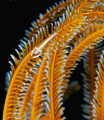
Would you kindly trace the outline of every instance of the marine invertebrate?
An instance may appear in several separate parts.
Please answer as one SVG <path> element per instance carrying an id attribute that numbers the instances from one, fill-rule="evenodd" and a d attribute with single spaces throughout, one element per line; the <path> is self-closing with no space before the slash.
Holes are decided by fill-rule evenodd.
<path id="1" fill-rule="evenodd" d="M 63 114 L 64 107 L 62 107 L 63 101 L 63 97 L 64 93 L 67 88 L 67 85 L 72 72 L 77 66 L 76 62 L 83 58 L 81 57 L 86 55 L 87 49 L 91 51 L 92 56 L 92 48 L 96 49 L 95 45 L 96 45 L 100 42 L 104 41 L 104 0 L 92 0 L 72 1 L 66 0 L 68 1 L 63 1 L 55 6 L 49 10 L 43 15 L 40 14 L 40 19 L 32 23 L 33 27 L 30 32 L 26 30 L 27 38 L 24 38 L 19 46 L 21 53 L 17 49 L 16 51 L 19 57 L 19 61 L 13 54 L 11 56 L 15 63 L 15 65 L 10 61 L 11 66 L 11 70 L 8 74 L 9 78 L 9 86 L 5 103 L 3 117 L 4 120 L 15 119 L 41 119 L 39 120 L 46 119 L 54 120 L 59 119 L 66 119 L 62 116 Z M 91 59 L 94 60 L 94 59 L 91 55 Z M 103 81 L 103 78 L 100 79 Z M 102 64 L 103 67 L 103 61 Z M 90 66 L 93 67 L 93 65 Z M 92 97 L 91 100 L 92 103 Z M 103 44 L 101 47 L 102 48 Z"/>
<path id="2" fill-rule="evenodd" d="M 98 55 L 101 55 L 104 43 L 104 42 L 101 42 L 97 44 L 94 48 L 94 49 L 89 50 L 89 51 L 85 57 L 84 59 L 84 63 L 85 73 L 82 74 L 83 78 L 83 82 L 84 82 L 83 86 L 84 96 L 83 98 L 86 104 L 82 105 L 83 111 L 85 111 L 85 115 L 84 113 L 83 116 L 86 116 L 88 120 L 89 119 L 93 119 L 93 113 L 92 115 L 93 106 L 90 104 L 93 102 L 93 98 L 95 87 L 95 83 L 96 79 L 95 81 L 97 75 L 96 71 L 98 67 L 97 65 L 99 62 L 100 56 Z M 89 69 L 86 69 L 87 68 Z"/>
<path id="3" fill-rule="evenodd" d="M 103 88 L 104 84 L 104 50 L 101 55 L 100 62 L 99 64 L 98 62 L 98 67 L 99 73 L 97 70 L 97 73 L 98 77 L 97 75 L 96 80 L 95 84 L 96 88 L 94 92 L 95 92 L 93 102 L 93 115 L 95 119 L 102 119 L 103 120 L 104 118 L 104 113 L 103 115 L 104 111 L 104 107 L 103 103 L 104 95 L 103 97 L 104 93 L 104 89 L 103 91 L 104 87 Z"/>

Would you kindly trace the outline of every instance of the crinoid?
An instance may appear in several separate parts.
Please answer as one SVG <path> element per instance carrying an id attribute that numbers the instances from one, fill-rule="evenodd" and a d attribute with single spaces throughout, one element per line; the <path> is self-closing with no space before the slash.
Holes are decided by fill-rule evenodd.
<path id="1" fill-rule="evenodd" d="M 64 116 L 64 108 L 63 102 L 66 98 L 67 93 L 73 89 L 70 89 L 70 83 L 69 81 L 73 72 L 74 72 L 78 65 L 78 61 L 82 60 L 83 64 L 84 72 L 81 74 L 83 78 L 83 86 L 82 84 L 83 92 L 83 104 L 81 104 L 82 110 L 83 111 L 82 115 L 83 119 L 88 120 L 104 120 L 104 0 L 62 0 L 59 4 L 55 3 L 55 6 L 50 7 L 44 15 L 40 14 L 40 18 L 36 22 L 32 22 L 32 27 L 30 27 L 31 31 L 26 30 L 27 37 L 24 38 L 18 46 L 19 50 L 16 49 L 16 53 L 18 54 L 18 59 L 14 55 L 10 55 L 13 60 L 14 64 L 10 60 L 11 71 L 7 73 L 8 88 L 6 97 L 5 102 L 3 114 L 3 120 L 63 120 L 68 118 Z M 76 84 L 75 90 L 79 89 L 79 84 Z"/>

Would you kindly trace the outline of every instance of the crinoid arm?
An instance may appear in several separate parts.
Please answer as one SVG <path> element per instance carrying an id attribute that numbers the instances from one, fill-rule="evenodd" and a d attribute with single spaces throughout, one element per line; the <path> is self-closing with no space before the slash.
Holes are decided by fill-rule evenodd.
<path id="1" fill-rule="evenodd" d="M 9 61 L 11 69 L 7 74 L 7 82 L 8 88 L 6 97 L 5 102 L 3 114 L 3 120 L 61 120 L 68 119 L 64 114 L 65 106 L 63 106 L 63 102 L 68 90 L 73 90 L 68 88 L 70 80 L 71 75 L 78 65 L 77 62 L 83 59 L 85 72 L 82 76 L 85 83 L 82 87 L 83 87 L 83 98 L 87 104 L 82 104 L 82 115 L 84 119 L 93 120 L 91 119 L 104 120 L 104 73 L 104 11 L 104 0 L 62 0 L 59 4 L 55 3 L 55 6 L 49 8 L 49 10 L 47 9 L 45 14 L 40 14 L 38 20 L 31 23 L 30 31 L 25 30 L 27 36 L 20 40 L 19 50 L 15 50 L 18 56 L 18 58 L 11 54 L 11 57 L 13 61 Z M 98 69 L 97 73 L 95 72 L 97 68 L 98 63 Z M 100 64 L 99 62 L 100 54 L 101 54 Z"/>

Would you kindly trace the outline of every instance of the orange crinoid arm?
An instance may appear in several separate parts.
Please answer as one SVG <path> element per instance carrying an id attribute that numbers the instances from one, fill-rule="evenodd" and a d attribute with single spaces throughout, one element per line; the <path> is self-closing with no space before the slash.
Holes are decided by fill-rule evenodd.
<path id="1" fill-rule="evenodd" d="M 94 97 L 92 104 L 93 108 L 93 115 L 96 120 L 103 120 L 104 118 L 104 51 L 103 49 L 101 56 L 100 61 L 98 65 L 98 70 L 96 71 L 98 76 L 96 78 L 95 85 L 96 87 Z"/>
<path id="2" fill-rule="evenodd" d="M 30 32 L 26 30 L 27 39 L 21 40 L 21 44 L 18 45 L 20 50 L 16 50 L 19 60 L 14 55 L 10 55 L 15 64 L 10 61 L 9 62 L 11 66 L 11 70 L 8 74 L 8 85 L 9 85 L 6 97 L 3 114 L 3 120 L 24 120 L 28 119 L 33 120 L 61 120 L 68 119 L 64 115 L 63 98 L 66 88 L 67 90 L 67 85 L 69 81 L 69 77 L 71 77 L 72 70 L 75 70 L 75 67 L 78 67 L 76 62 L 83 58 L 81 57 L 87 54 L 86 52 L 100 42 L 104 41 L 104 0 L 67 0 L 61 2 L 52 8 L 45 13 L 44 15 L 40 14 L 40 19 L 32 23 L 33 29 L 32 27 Z M 104 102 L 99 103 L 102 106 L 99 108 L 94 108 L 97 112 L 93 113 L 101 120 L 103 120 L 104 116 L 102 114 L 104 111 Z M 102 59 L 101 66 L 99 70 L 100 77 L 99 75 L 99 80 L 103 81 L 103 70 L 104 64 L 103 55 Z M 104 101 L 104 95 L 98 86 L 97 90 L 99 94 L 98 97 L 99 97 L 101 92 L 102 97 L 99 98 Z M 91 50 L 91 60 L 93 61 L 93 54 L 92 56 L 93 51 Z M 94 83 L 94 76 L 93 74 L 91 79 Z M 101 85 L 102 91 L 104 88 L 103 83 Z M 101 112 L 102 118 L 100 117 L 98 112 Z M 94 88 L 93 86 L 92 93 L 93 93 Z M 92 62 L 91 68 L 93 66 Z M 89 100 L 92 102 L 92 99 Z"/>
<path id="3" fill-rule="evenodd" d="M 94 91 L 95 87 L 96 75 L 97 77 L 96 69 L 98 68 L 97 64 L 98 65 L 100 57 L 99 55 L 102 53 L 103 45 L 104 47 L 104 43 L 103 41 L 99 43 L 97 43 L 97 44 L 93 46 L 93 48 L 89 50 L 87 48 L 87 53 L 84 57 L 84 61 L 83 59 L 84 65 L 84 73 L 82 73 L 83 79 L 83 99 L 85 103 L 82 105 L 83 115 L 82 113 L 83 118 L 87 118 L 87 119 L 91 120 L 93 119 L 93 115 L 92 113 L 93 107 L 91 103 L 93 102 Z"/>

